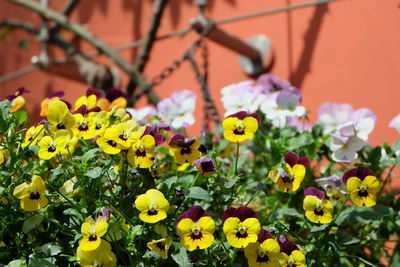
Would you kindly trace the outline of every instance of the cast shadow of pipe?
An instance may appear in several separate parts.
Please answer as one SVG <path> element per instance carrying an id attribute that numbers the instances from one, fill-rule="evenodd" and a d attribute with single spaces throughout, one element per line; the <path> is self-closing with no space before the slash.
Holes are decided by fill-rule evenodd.
<path id="1" fill-rule="evenodd" d="M 311 66 L 315 48 L 324 17 L 329 10 L 327 3 L 323 5 L 319 5 L 315 7 L 314 13 L 310 21 L 309 26 L 304 36 L 304 47 L 297 65 L 294 71 L 290 75 L 289 81 L 298 88 L 300 88 L 304 81 L 307 74 L 311 72 Z"/>

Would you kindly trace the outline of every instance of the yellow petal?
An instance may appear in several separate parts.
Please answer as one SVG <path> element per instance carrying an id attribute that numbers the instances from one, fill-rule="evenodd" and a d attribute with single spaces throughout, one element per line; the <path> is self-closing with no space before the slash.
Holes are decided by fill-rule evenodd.
<path id="1" fill-rule="evenodd" d="M 197 221 L 198 226 L 202 229 L 202 231 L 208 232 L 212 234 L 215 232 L 215 224 L 214 220 L 210 217 L 206 216 L 202 217 Z"/>
<path id="2" fill-rule="evenodd" d="M 304 198 L 303 203 L 303 209 L 307 211 L 312 211 L 313 213 L 316 207 L 320 201 L 318 198 L 312 195 L 308 195 Z"/>
<path id="3" fill-rule="evenodd" d="M 166 212 L 162 210 L 157 209 L 154 211 L 158 212 L 154 215 L 149 215 L 148 211 L 144 211 L 139 214 L 139 218 L 144 222 L 149 223 L 156 223 L 166 218 L 167 216 Z"/>
<path id="4" fill-rule="evenodd" d="M 359 190 L 358 189 L 361 185 L 362 181 L 357 177 L 351 177 L 347 180 L 346 185 L 349 192 L 350 193 L 355 190 Z"/>
<path id="5" fill-rule="evenodd" d="M 31 192 L 30 187 L 25 181 L 23 184 L 19 185 L 15 188 L 13 192 L 13 196 L 19 199 L 23 199 L 24 198 L 29 197 Z"/>
<path id="6" fill-rule="evenodd" d="M 152 203 L 151 199 L 146 194 L 142 194 L 137 197 L 135 201 L 135 207 L 140 211 L 147 211 Z"/>
<path id="7" fill-rule="evenodd" d="M 261 248 L 271 253 L 279 253 L 280 251 L 280 247 L 278 243 L 275 239 L 270 239 L 272 238 L 268 239 L 267 239 L 262 243 Z"/>
<path id="8" fill-rule="evenodd" d="M 239 223 L 240 225 L 240 219 L 236 217 L 228 217 L 230 218 L 226 219 L 223 225 L 223 232 L 226 234 L 230 232 L 235 231 L 235 230 Z"/>
<path id="9" fill-rule="evenodd" d="M 366 186 L 367 187 L 369 192 L 377 193 L 376 192 L 378 191 L 379 187 L 379 182 L 376 177 L 372 176 L 366 176 L 362 182 L 362 184 Z"/>
<path id="10" fill-rule="evenodd" d="M 31 184 L 36 191 L 41 195 L 43 195 L 46 189 L 45 184 L 41 177 L 36 175 L 33 175 Z"/>
<path id="11" fill-rule="evenodd" d="M 96 234 L 100 237 L 107 233 L 108 227 L 108 222 L 103 219 L 101 220 L 96 221 L 95 225 L 94 226 L 94 227 Z"/>
<path id="12" fill-rule="evenodd" d="M 80 241 L 79 245 L 79 249 L 83 251 L 91 251 L 96 249 L 100 246 L 101 240 L 101 238 L 95 235 L 92 236 L 96 239 L 94 240 L 89 240 L 89 237 L 91 236 L 86 236 Z"/>
<path id="13" fill-rule="evenodd" d="M 183 218 L 185 219 L 180 220 L 178 224 L 177 225 L 177 233 L 179 236 L 183 236 L 184 235 L 193 232 L 191 231 L 193 228 L 194 223 L 191 219 L 187 218 Z"/>
<path id="14" fill-rule="evenodd" d="M 255 133 L 257 131 L 258 125 L 258 120 L 253 117 L 248 117 L 244 119 L 243 118 L 242 122 L 246 132 Z"/>
<path id="15" fill-rule="evenodd" d="M 93 225 L 92 224 L 88 222 L 84 222 L 81 226 L 81 232 L 83 236 L 89 236 Z"/>
<path id="16" fill-rule="evenodd" d="M 257 235 L 260 231 L 261 228 L 259 220 L 256 218 L 246 218 L 242 223 L 242 224 L 247 230 L 247 232 L 248 234 L 253 233 Z"/>

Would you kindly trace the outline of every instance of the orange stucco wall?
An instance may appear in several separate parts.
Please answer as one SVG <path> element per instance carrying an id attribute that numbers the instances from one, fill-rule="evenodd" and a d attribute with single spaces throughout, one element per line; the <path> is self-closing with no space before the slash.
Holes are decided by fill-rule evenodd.
<path id="1" fill-rule="evenodd" d="M 326 101 L 349 102 L 356 108 L 369 107 L 378 115 L 378 122 L 370 140 L 375 144 L 385 141 L 391 143 L 400 136 L 395 130 L 387 128 L 389 121 L 400 112 L 399 104 L 400 94 L 400 36 L 398 32 L 400 25 L 400 11 L 397 0 L 342 0 L 325 5 L 300 9 L 221 25 L 222 29 L 244 39 L 257 34 L 265 34 L 273 41 L 275 55 L 275 64 L 272 72 L 290 81 L 301 89 L 304 95 L 304 104 L 311 112 L 312 121 L 316 120 L 316 112 L 320 104 Z M 71 17 L 73 21 L 83 24 L 97 36 L 113 47 L 125 44 L 141 38 L 146 32 L 151 12 L 151 0 L 86 0 L 81 2 Z M 38 113 L 38 102 L 50 92 L 60 90 L 67 91 L 67 100 L 72 101 L 85 92 L 87 85 L 56 76 L 52 76 L 40 71 L 35 71 L 0 85 L 0 98 L 11 93 L 17 88 L 24 85 L 32 91 L 28 98 L 27 109 L 34 114 Z M 219 102 L 221 88 L 226 85 L 248 79 L 239 67 L 237 55 L 221 46 L 210 43 L 210 74 L 209 79 L 212 96 Z M 0 76 L 28 65 L 31 57 L 39 52 L 38 44 L 33 37 L 22 32 L 9 34 L 0 44 Z M 303 0 L 276 0 L 272 1 L 258 0 L 208 0 L 209 4 L 207 14 L 216 20 L 307 1 Z M 174 60 L 180 57 L 182 53 L 196 38 L 196 33 L 190 33 L 181 38 L 177 37 L 157 42 L 145 72 L 146 77 L 150 78 L 157 74 Z M 197 15 L 197 10 L 192 4 L 193 0 L 171 0 L 162 21 L 160 35 L 188 26 L 188 21 Z M 201 110 L 201 95 L 193 73 L 186 62 L 179 70 L 154 89 L 161 97 L 165 97 L 175 90 L 187 88 L 195 91 L 199 95 L 198 111 Z M 38 26 L 39 17 L 6 1 L 0 1 L 0 19 L 13 18 L 30 21 Z M 119 53 L 126 59 L 133 63 L 137 50 L 131 49 Z M 16 45 L 22 40 L 29 40 L 29 50 L 19 50 Z M 66 1 L 50 1 L 53 8 L 60 10 Z M 63 56 L 63 52 L 52 48 L 51 53 L 56 57 Z M 193 134 L 198 134 L 199 122 L 188 131 Z M 83 45 L 83 50 L 87 52 L 95 51 L 91 46 Z M 114 65 L 102 56 L 97 59 L 109 64 Z M 122 85 L 126 85 L 127 78 L 123 76 Z M 225 111 L 219 103 L 220 115 Z"/>

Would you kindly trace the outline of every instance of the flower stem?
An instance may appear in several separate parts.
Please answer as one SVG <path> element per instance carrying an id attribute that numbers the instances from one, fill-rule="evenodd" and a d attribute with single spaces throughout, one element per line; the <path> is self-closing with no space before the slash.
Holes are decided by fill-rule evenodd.
<path id="1" fill-rule="evenodd" d="M 237 171 L 239 156 L 239 147 L 240 143 L 238 141 L 237 143 L 236 156 L 235 166 L 235 170 L 234 172 L 235 176 L 237 175 Z"/>

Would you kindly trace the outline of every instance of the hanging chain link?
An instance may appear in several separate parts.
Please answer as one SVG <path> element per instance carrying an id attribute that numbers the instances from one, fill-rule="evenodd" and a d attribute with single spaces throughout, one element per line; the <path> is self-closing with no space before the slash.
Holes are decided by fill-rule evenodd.
<path id="1" fill-rule="evenodd" d="M 158 85 L 165 79 L 171 76 L 181 65 L 184 61 L 188 60 L 189 55 L 193 54 L 200 46 L 202 42 L 202 38 L 200 38 L 197 40 L 185 51 L 180 59 L 173 61 L 173 63 L 166 67 L 157 75 L 156 75 L 146 87 L 146 88 L 139 93 L 134 95 L 133 98 L 133 103 L 134 103 L 141 97 L 149 92 L 153 87 Z"/>

